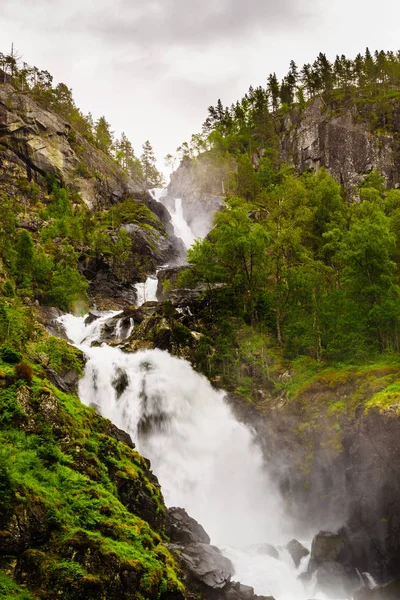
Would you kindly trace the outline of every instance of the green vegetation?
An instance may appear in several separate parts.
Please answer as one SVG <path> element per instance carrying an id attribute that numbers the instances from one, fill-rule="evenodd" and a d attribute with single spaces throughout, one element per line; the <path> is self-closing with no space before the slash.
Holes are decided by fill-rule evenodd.
<path id="1" fill-rule="evenodd" d="M 159 487 L 149 475 L 146 462 L 137 452 L 118 440 L 110 423 L 82 404 L 76 396 L 63 393 L 47 382 L 43 367 L 51 366 L 59 372 L 72 368 L 81 373 L 82 365 L 75 350 L 62 340 L 56 340 L 40 329 L 26 334 L 28 354 L 23 356 L 25 362 L 13 365 L 20 356 L 3 345 L 0 361 L 0 553 L 18 562 L 18 586 L 5 572 L 0 572 L 0 590 L 2 597 L 23 600 L 61 597 L 71 599 L 125 596 L 134 599 L 162 598 L 164 594 L 183 592 L 175 563 L 162 541 L 165 508 Z M 14 525 L 13 515 L 18 515 L 18 522 L 26 524 L 21 532 Z"/>
<path id="2" fill-rule="evenodd" d="M 104 116 L 99 117 L 95 122 L 91 113 L 85 116 L 76 105 L 70 88 L 64 83 L 53 84 L 53 76 L 46 70 L 41 70 L 21 61 L 21 57 L 12 45 L 10 54 L 0 53 L 0 83 L 10 83 L 18 90 L 31 96 L 45 108 L 53 111 L 71 124 L 73 128 L 70 141 L 71 145 L 79 156 L 82 149 L 77 140 L 76 132 L 85 138 L 89 143 L 114 160 L 137 183 L 144 183 L 148 188 L 164 186 L 163 176 L 157 169 L 152 147 L 148 140 L 143 145 L 143 154 L 140 160 L 135 155 L 132 144 L 123 132 L 119 139 L 115 139 L 110 125 Z M 81 163 L 77 170 L 77 175 L 87 178 L 91 176 L 90 172 L 85 164 Z"/>
<path id="3" fill-rule="evenodd" d="M 24 227 L 25 216 L 16 200 L 2 194 L 0 206 L 0 279 L 3 297 L 37 300 L 42 304 L 54 306 L 66 311 L 81 310 L 87 303 L 86 291 L 89 284 L 79 270 L 79 259 L 100 257 L 108 261 L 114 270 L 123 276 L 124 265 L 131 255 L 132 241 L 122 226 L 126 223 L 135 223 L 156 236 L 159 231 L 163 231 L 163 224 L 143 203 L 130 199 L 108 209 L 94 213 L 87 208 L 76 193 L 61 187 L 50 178 L 47 184 L 49 193 L 43 194 L 42 201 L 29 204 L 29 221 L 37 220 L 38 224 L 32 233 Z"/>
<path id="4" fill-rule="evenodd" d="M 365 360 L 383 352 L 399 351 L 399 235 L 397 226 L 400 195 L 399 190 L 385 190 L 378 175 L 374 173 L 367 177 L 359 190 L 360 202 L 349 204 L 344 198 L 339 185 L 324 171 L 298 176 L 286 171 L 277 171 L 273 184 L 259 187 L 254 200 L 236 196 L 229 198 L 225 209 L 216 215 L 214 228 L 206 240 L 196 243 L 188 255 L 194 269 L 185 273 L 181 285 L 204 281 L 210 286 L 221 284 L 225 287 L 224 302 L 227 316 L 232 315 L 256 327 L 260 325 L 274 337 L 284 356 L 290 360 L 305 354 L 317 360 Z M 259 173 L 254 173 L 254 181 L 258 180 Z"/>

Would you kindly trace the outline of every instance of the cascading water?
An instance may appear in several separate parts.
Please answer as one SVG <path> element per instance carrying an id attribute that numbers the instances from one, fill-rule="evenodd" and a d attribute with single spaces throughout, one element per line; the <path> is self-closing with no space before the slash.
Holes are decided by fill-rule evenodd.
<path id="1" fill-rule="evenodd" d="M 135 286 L 137 298 L 136 305 L 140 306 L 146 302 L 151 301 L 157 301 L 157 292 L 158 280 L 156 276 L 151 275 L 147 278 L 145 282 L 136 284 Z"/>
<path id="2" fill-rule="evenodd" d="M 183 212 L 182 201 L 180 198 L 175 198 L 174 209 L 170 209 L 171 220 L 176 236 L 181 238 L 185 245 L 187 249 L 193 244 L 195 240 L 195 236 L 191 229 L 187 223 L 184 218 Z"/>
<path id="3" fill-rule="evenodd" d="M 224 399 L 224 393 L 213 389 L 207 379 L 194 371 L 189 363 L 159 350 L 151 350 L 128 354 L 115 347 L 90 345 L 100 336 L 105 321 L 116 313 L 108 313 L 86 327 L 85 319 L 66 315 L 60 318 L 69 337 L 88 357 L 85 373 L 79 388 L 80 398 L 84 403 L 95 406 L 99 412 L 131 435 L 141 453 L 151 460 L 153 470 L 159 478 L 167 506 L 182 506 L 205 527 L 212 540 L 234 564 L 236 580 L 254 587 L 256 594 L 271 595 L 278 600 L 305 600 L 313 596 L 313 589 L 305 590 L 297 576 L 307 568 L 307 558 L 296 569 L 287 551 L 281 548 L 277 559 L 260 552 L 259 545 L 265 543 L 282 544 L 291 539 L 290 523 L 283 513 L 281 499 L 268 477 L 260 449 L 256 445 L 251 431 L 243 424 L 238 422 Z M 175 212 L 170 211 L 176 235 L 181 237 L 188 247 L 195 238 L 184 218 L 180 199 L 175 201 Z M 151 275 L 144 284 L 137 284 L 138 305 L 156 298 L 157 279 Z M 318 599 L 324 600 L 325 596 L 318 592 Z M 125 389 L 121 389 L 121 380 L 125 381 Z"/>
<path id="4" fill-rule="evenodd" d="M 279 559 L 260 553 L 256 545 L 267 542 L 277 544 L 285 543 L 291 538 L 290 525 L 283 514 L 281 499 L 268 477 L 260 450 L 255 443 L 251 431 L 243 424 L 238 422 L 224 399 L 224 393 L 213 389 L 207 379 L 194 371 L 188 362 L 158 350 L 151 350 L 128 354 L 111 346 L 91 347 L 91 343 L 100 332 L 107 315 L 86 327 L 83 319 L 67 315 L 60 318 L 70 339 L 85 352 L 88 358 L 84 377 L 81 381 L 79 391 L 81 400 L 88 405 L 94 405 L 102 414 L 131 435 L 141 453 L 151 460 L 153 470 L 159 479 L 167 505 L 183 507 L 204 526 L 214 544 L 219 546 L 235 567 L 235 579 L 253 586 L 257 594 L 272 595 L 278 600 L 305 600 L 311 597 L 297 577 L 304 564 L 297 571 L 286 551 L 281 550 Z M 117 384 L 122 372 L 126 374 L 127 385 L 123 392 Z"/>

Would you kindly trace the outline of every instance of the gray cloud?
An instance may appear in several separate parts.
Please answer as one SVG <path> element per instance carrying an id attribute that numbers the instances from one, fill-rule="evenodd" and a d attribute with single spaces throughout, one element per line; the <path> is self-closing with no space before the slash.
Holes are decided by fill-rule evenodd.
<path id="1" fill-rule="evenodd" d="M 179 46 L 188 45 L 202 47 L 214 42 L 221 42 L 231 39 L 238 41 L 260 32 L 268 33 L 275 30 L 280 25 L 288 29 L 312 18 L 307 8 L 311 5 L 311 0 L 303 0 L 301 4 L 296 0 L 157 0 L 143 2 L 139 0 L 120 0 L 113 10 L 108 7 L 98 11 L 96 20 L 82 18 L 77 20 L 90 33 L 101 36 L 111 44 L 140 44 L 149 47 L 161 47 L 167 43 Z"/>

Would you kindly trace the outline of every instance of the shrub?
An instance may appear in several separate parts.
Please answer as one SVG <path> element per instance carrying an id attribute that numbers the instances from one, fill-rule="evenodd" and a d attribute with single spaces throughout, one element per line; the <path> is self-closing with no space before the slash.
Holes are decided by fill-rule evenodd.
<path id="1" fill-rule="evenodd" d="M 16 364 L 21 362 L 22 358 L 22 356 L 20 352 L 16 350 L 5 345 L 4 345 L 0 347 L 0 356 L 3 361 L 10 364 Z"/>
<path id="2" fill-rule="evenodd" d="M 15 365 L 15 372 L 16 380 L 22 380 L 29 384 L 31 383 L 33 375 L 33 371 L 31 366 L 24 362 L 22 362 Z"/>
<path id="3" fill-rule="evenodd" d="M 4 284 L 3 283 L 2 291 L 3 295 L 10 298 L 15 296 L 15 291 L 13 286 L 10 280 L 6 280 Z"/>

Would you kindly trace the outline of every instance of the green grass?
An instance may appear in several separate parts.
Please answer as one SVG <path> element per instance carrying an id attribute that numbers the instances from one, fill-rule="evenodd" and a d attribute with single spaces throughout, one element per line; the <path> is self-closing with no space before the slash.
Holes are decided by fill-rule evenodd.
<path id="1" fill-rule="evenodd" d="M 29 591 L 25 590 L 15 583 L 7 574 L 0 571 L 0 597 L 3 600 L 33 600 L 34 598 Z"/>
<path id="2" fill-rule="evenodd" d="M 22 516 L 35 510 L 44 526 L 50 529 L 50 539 L 41 547 L 29 550 L 25 557 L 28 572 L 32 570 L 38 573 L 39 583 L 30 581 L 31 591 L 35 594 L 37 584 L 54 590 L 54 594 L 73 600 L 86 597 L 85 586 L 97 585 L 107 589 L 112 577 L 106 566 L 116 561 L 120 566 L 136 573 L 139 578 L 138 598 L 159 597 L 162 591 L 183 591 L 175 562 L 163 543 L 163 532 L 155 530 L 137 514 L 131 513 L 118 497 L 118 481 L 137 482 L 145 493 L 156 517 L 166 512 L 160 488 L 147 478 L 147 465 L 142 455 L 107 434 L 110 424 L 96 414 L 94 410 L 81 404 L 77 396 L 63 393 L 43 379 L 43 375 L 38 368 L 30 387 L 19 382 L 9 385 L 0 376 L 0 489 L 3 509 Z M 99 556 L 104 566 L 104 573 L 89 572 L 80 556 L 82 548 Z M 0 583 L 11 597 L 27 600 L 32 597 L 14 585 L 11 579 L 0 571 Z M 13 373 L 13 366 L 1 362 L 0 370 L 9 376 Z"/>

